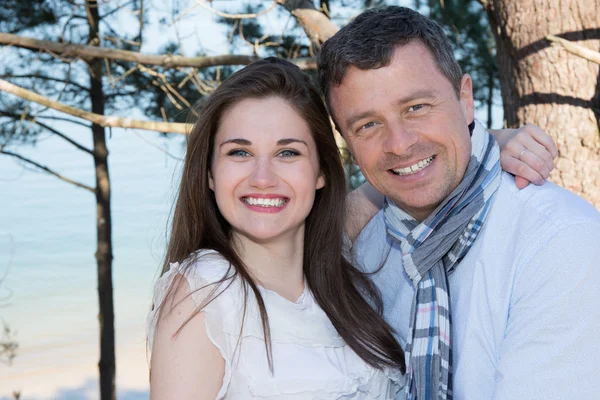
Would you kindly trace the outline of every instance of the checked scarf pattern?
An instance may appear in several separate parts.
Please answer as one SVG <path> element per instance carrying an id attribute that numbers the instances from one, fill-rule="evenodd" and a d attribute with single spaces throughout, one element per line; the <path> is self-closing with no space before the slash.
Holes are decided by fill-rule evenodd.
<path id="1" fill-rule="evenodd" d="M 498 146 L 495 139 L 477 122 L 472 135 L 471 158 L 462 181 L 429 217 L 420 223 L 393 203 L 390 199 L 386 199 L 384 213 L 388 234 L 400 244 L 404 269 L 416 289 L 411 310 L 410 324 L 405 352 L 407 363 L 406 398 L 410 400 L 431 400 L 452 399 L 452 351 L 450 299 L 448 277 L 473 244 L 487 215 L 492 198 L 500 183 L 501 171 Z"/>

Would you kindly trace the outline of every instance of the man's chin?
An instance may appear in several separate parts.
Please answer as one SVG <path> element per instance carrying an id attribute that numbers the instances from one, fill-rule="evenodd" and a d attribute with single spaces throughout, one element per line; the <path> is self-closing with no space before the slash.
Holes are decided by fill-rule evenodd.
<path id="1" fill-rule="evenodd" d="M 388 196 L 396 205 L 419 221 L 422 221 L 428 217 L 437 207 L 443 201 L 445 197 L 440 197 L 439 192 L 431 193 L 421 191 L 410 197 L 402 196 Z"/>

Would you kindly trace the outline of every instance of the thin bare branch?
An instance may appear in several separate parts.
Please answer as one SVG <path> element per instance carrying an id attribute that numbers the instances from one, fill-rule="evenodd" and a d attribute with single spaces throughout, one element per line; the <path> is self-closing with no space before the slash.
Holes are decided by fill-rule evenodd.
<path id="1" fill-rule="evenodd" d="M 37 124 L 50 132 L 66 141 L 74 146 L 80 150 L 85 152 L 91 155 L 94 155 L 93 151 L 78 143 L 69 137 L 53 128 L 39 121 L 35 120 L 29 120 L 32 122 Z"/>
<path id="2" fill-rule="evenodd" d="M 191 127 L 187 124 L 179 123 L 171 123 L 151 121 L 145 121 L 102 115 L 93 113 L 60 103 L 10 83 L 10 82 L 0 79 L 0 91 L 5 91 L 29 101 L 32 101 L 37 103 L 79 118 L 87 120 L 95 124 L 106 127 L 134 128 L 153 131 L 186 134 Z"/>
<path id="3" fill-rule="evenodd" d="M 52 120 L 62 121 L 75 124 L 89 129 L 92 126 L 83 122 L 67 118 L 57 116 L 43 115 L 37 115 L 36 117 L 37 119 Z"/>
<path id="4" fill-rule="evenodd" d="M 231 14 L 219 11 L 207 5 L 205 0 L 196 0 L 196 4 L 201 7 L 204 8 L 221 17 L 229 19 L 253 19 L 266 14 L 274 9 L 278 5 L 277 2 L 273 2 L 270 6 L 263 10 L 257 13 L 249 14 Z"/>
<path id="5" fill-rule="evenodd" d="M 78 143 L 64 134 L 46 124 L 42 122 L 38 121 L 36 117 L 31 115 L 25 115 L 24 119 L 30 122 L 38 125 L 68 142 L 77 148 L 93 156 L 93 151 Z M 0 115 L 10 117 L 14 119 L 22 118 L 17 114 L 9 113 L 4 111 L 0 111 Z"/>
<path id="6" fill-rule="evenodd" d="M 225 65 L 247 65 L 259 58 L 254 56 L 242 55 L 232 55 L 185 57 L 170 54 L 164 55 L 145 54 L 132 51 L 105 48 L 101 47 L 59 43 L 51 41 L 34 39 L 0 32 L 0 44 L 10 45 L 27 49 L 45 51 L 66 62 L 70 62 L 69 58 L 80 58 L 84 60 L 99 58 L 104 58 L 117 61 L 134 62 L 141 64 L 161 66 L 165 68 L 191 67 L 202 68 Z M 288 60 L 303 69 L 316 69 L 316 62 L 314 58 L 299 58 Z"/>
<path id="7" fill-rule="evenodd" d="M 52 170 L 47 167 L 40 164 L 21 155 L 8 151 L 4 150 L 0 150 L 0 154 L 5 154 L 14 157 L 34 166 L 62 180 L 66 182 L 74 185 L 81 188 L 89 191 L 95 194 L 95 189 L 91 187 L 76 181 L 70 179 L 65 177 L 58 173 Z"/>
<path id="8" fill-rule="evenodd" d="M 132 132 L 139 138 L 146 143 L 162 152 L 169 157 L 178 161 L 184 161 L 184 159 L 176 156 L 172 154 L 165 149 L 150 141 L 144 137 L 134 130 Z"/>
<path id="9" fill-rule="evenodd" d="M 547 35 L 546 39 L 552 42 L 560 44 L 565 50 L 580 57 L 600 65 L 600 52 L 597 52 L 583 46 L 564 39 L 553 35 Z"/>
<path id="10" fill-rule="evenodd" d="M 89 91 L 89 88 L 86 87 L 70 80 L 66 80 L 47 76 L 32 74 L 24 74 L 20 75 L 12 74 L 8 74 L 3 76 L 6 78 L 23 79 L 39 79 L 56 82 L 72 85 L 82 90 Z"/>

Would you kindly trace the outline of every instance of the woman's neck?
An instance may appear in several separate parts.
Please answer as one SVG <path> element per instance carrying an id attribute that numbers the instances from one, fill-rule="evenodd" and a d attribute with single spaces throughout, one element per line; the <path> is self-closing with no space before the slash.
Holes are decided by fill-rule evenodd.
<path id="1" fill-rule="evenodd" d="M 283 235 L 275 240 L 264 242 L 257 241 L 243 235 L 234 234 L 234 247 L 256 282 L 268 290 L 274 291 L 283 297 L 294 302 L 300 297 L 304 290 L 303 258 L 304 248 L 304 231 L 292 235 Z"/>

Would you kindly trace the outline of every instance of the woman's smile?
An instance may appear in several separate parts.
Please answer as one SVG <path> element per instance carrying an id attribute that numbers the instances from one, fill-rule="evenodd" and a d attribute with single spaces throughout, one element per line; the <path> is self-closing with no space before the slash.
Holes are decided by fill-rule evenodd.
<path id="1" fill-rule="evenodd" d="M 241 202 L 249 209 L 253 211 L 265 213 L 276 213 L 281 211 L 285 208 L 288 203 L 290 199 L 288 197 L 282 196 L 275 194 L 253 194 L 251 195 L 247 195 L 240 198 Z"/>

